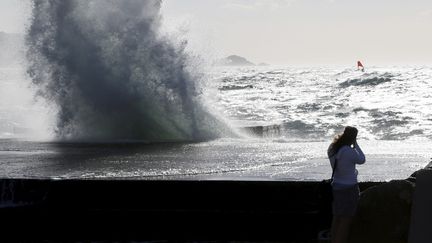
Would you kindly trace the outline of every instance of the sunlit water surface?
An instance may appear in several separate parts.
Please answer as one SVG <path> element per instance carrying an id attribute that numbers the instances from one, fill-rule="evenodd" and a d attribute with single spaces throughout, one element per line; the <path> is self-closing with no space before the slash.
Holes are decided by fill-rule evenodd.
<path id="1" fill-rule="evenodd" d="M 367 157 L 367 164 L 358 167 L 360 180 L 378 181 L 407 178 L 415 171 L 427 165 L 431 156 L 432 140 L 432 114 L 430 108 L 432 104 L 432 67 L 370 67 L 363 73 L 351 68 L 329 67 L 304 68 L 274 67 L 216 68 L 210 75 L 210 86 L 203 92 L 212 108 L 222 114 L 233 127 L 258 129 L 262 132 L 259 137 L 224 138 L 209 142 L 152 144 L 138 143 L 109 144 L 28 142 L 28 140 L 38 140 L 40 133 L 44 134 L 52 121 L 52 108 L 34 100 L 34 93 L 22 68 L 0 68 L 0 169 L 0 177 L 39 178 L 75 178 L 184 179 L 284 180 L 322 180 L 330 177 L 331 173 L 326 154 L 327 147 L 334 135 L 341 131 L 345 125 L 354 125 L 360 129 L 359 141 Z"/>

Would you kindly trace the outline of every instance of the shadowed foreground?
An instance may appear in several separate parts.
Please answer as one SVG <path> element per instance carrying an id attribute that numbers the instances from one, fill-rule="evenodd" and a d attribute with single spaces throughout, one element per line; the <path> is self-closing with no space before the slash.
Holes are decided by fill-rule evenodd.
<path id="1" fill-rule="evenodd" d="M 59 241 L 108 240 L 137 241 L 169 240 L 192 241 L 272 241 L 295 242 L 317 242 L 318 233 L 330 228 L 331 212 L 320 199 L 319 192 L 320 182 L 254 181 L 173 180 L 169 181 L 131 180 L 59 180 L 37 179 L 0 179 L 0 217 L 1 241 L 8 240 L 18 241 L 29 240 Z M 361 194 L 359 209 L 350 234 L 351 242 L 408 242 L 408 238 L 417 239 L 411 242 L 424 242 L 426 230 L 431 221 L 425 215 L 432 215 L 427 203 L 430 197 L 428 192 L 432 163 L 425 168 L 415 173 L 406 180 L 397 180 L 389 182 L 369 182 L 360 184 Z"/>
<path id="2" fill-rule="evenodd" d="M 25 240 L 105 240 L 109 239 L 128 240 L 222 240 L 315 242 L 319 231 L 329 227 L 330 215 L 320 212 L 320 204 L 317 197 L 318 182 L 222 181 L 151 181 L 103 180 L 23 180 L 5 179 L 0 181 L 2 194 L 0 207 L 2 239 Z M 382 183 L 362 183 L 362 190 Z"/>

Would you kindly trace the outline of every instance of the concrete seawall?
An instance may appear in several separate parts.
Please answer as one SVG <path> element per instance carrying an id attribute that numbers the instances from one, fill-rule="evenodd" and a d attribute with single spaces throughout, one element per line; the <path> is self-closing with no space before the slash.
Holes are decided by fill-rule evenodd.
<path id="1" fill-rule="evenodd" d="M 1 191 L 0 206 L 2 237 L 15 240 L 38 239 L 61 240 L 70 239 L 81 240 L 85 239 L 102 240 L 106 239 L 135 240 L 261 240 L 315 242 L 319 230 L 328 227 L 329 216 L 320 210 L 321 206 L 317 196 L 319 182 L 247 181 L 143 181 L 121 180 L 36 180 L 4 179 L 0 182 Z M 361 183 L 362 190 L 383 183 Z M 16 234 L 17 229 L 25 234 Z"/>

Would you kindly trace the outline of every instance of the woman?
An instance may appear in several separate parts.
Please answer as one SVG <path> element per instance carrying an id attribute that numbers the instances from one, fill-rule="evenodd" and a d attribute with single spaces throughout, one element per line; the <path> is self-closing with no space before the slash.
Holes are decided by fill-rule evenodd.
<path id="1" fill-rule="evenodd" d="M 357 142 L 357 138 L 358 130 L 353 127 L 346 127 L 343 134 L 336 136 L 334 140 L 328 149 L 328 156 L 332 167 L 334 171 L 334 175 L 332 184 L 333 192 L 333 218 L 331 234 L 332 236 L 332 243 L 343 243 L 347 242 L 349 233 L 350 225 L 357 209 L 360 191 L 358 185 L 356 165 L 365 163 L 365 156 Z"/>

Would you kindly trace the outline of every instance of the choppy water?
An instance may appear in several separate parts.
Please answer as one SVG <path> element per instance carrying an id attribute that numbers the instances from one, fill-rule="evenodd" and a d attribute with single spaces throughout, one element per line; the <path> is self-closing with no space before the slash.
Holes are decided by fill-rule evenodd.
<path id="1" fill-rule="evenodd" d="M 331 136 L 348 124 L 359 127 L 361 137 L 372 140 L 432 139 L 432 67 L 422 66 L 411 67 L 370 67 L 364 73 L 352 68 L 324 67 L 310 68 L 263 67 L 219 69 L 215 72 L 215 86 L 220 91 L 217 103 L 221 105 L 220 111 L 230 118 L 239 126 L 270 126 L 269 131 L 278 134 L 287 139 L 318 140 Z"/>
<path id="2" fill-rule="evenodd" d="M 207 180 L 218 179 L 241 180 L 298 180 L 315 181 L 329 178 L 331 174 L 329 163 L 325 152 L 328 144 L 324 142 L 274 142 L 262 140 L 228 139 L 222 139 L 203 143 L 136 144 L 79 144 L 28 142 L 9 140 L 0 140 L 0 177 L 27 178 L 91 179 L 117 178 L 122 179 L 154 179 L 161 180 L 184 179 L 203 179 Z M 359 168 L 359 179 L 365 181 L 381 181 L 407 178 L 415 171 L 423 167 L 427 164 L 432 143 L 405 142 L 395 141 L 362 141 L 362 147 L 366 151 L 367 163 Z"/>
<path id="3" fill-rule="evenodd" d="M 347 124 L 358 126 L 360 130 L 360 142 L 367 157 L 367 164 L 359 168 L 361 180 L 371 180 L 376 181 L 405 178 L 428 163 L 431 156 L 432 117 L 430 112 L 432 67 L 408 67 L 370 68 L 364 73 L 344 68 L 311 68 L 253 67 L 249 68 L 218 68 L 211 74 L 212 96 L 208 97 L 210 103 L 225 116 L 230 123 L 237 127 L 262 127 L 264 137 L 224 138 L 213 141 L 196 143 L 144 144 L 131 143 L 123 144 L 78 144 L 34 142 L 26 142 L 28 136 L 38 131 L 47 124 L 50 109 L 40 104 L 35 104 L 32 90 L 27 88 L 28 82 L 21 68 L 0 68 L 0 132 L 2 139 L 0 143 L 0 177 L 103 178 L 164 179 L 202 179 L 319 180 L 328 178 L 331 173 L 326 156 L 327 145 L 335 134 Z"/>

